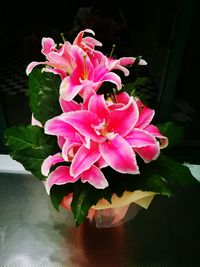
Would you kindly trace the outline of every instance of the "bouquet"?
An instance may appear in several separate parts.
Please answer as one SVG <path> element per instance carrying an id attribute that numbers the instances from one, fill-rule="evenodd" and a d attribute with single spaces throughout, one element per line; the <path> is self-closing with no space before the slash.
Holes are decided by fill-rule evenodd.
<path id="1" fill-rule="evenodd" d="M 148 63 L 140 56 L 115 58 L 112 50 L 109 56 L 97 49 L 103 44 L 94 38 L 95 33 L 90 28 L 79 32 L 71 44 L 63 38 L 63 43 L 57 45 L 52 38 L 42 37 L 42 53 L 46 59 L 42 62 L 31 62 L 26 69 L 28 80 L 28 90 L 30 107 L 32 114 L 30 125 L 20 125 L 7 128 L 5 134 L 6 144 L 10 155 L 13 159 L 18 161 L 37 178 L 43 182 L 54 207 L 58 210 L 60 206 L 67 206 L 73 213 L 76 226 L 81 225 L 100 203 L 111 203 L 116 198 L 120 198 L 128 192 L 148 192 L 152 195 L 159 194 L 166 196 L 172 196 L 177 188 L 197 184 L 197 180 L 193 176 L 188 167 L 168 156 L 164 151 L 179 141 L 183 133 L 183 128 L 171 122 L 157 124 L 153 122 L 155 110 L 151 108 L 136 94 L 134 82 L 125 84 L 121 82 L 138 66 L 142 67 Z"/>

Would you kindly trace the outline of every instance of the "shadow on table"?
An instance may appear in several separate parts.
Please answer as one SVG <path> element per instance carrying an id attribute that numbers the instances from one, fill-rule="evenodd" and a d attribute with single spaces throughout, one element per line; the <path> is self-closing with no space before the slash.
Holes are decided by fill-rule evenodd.
<path id="1" fill-rule="evenodd" d="M 151 265 L 157 267 L 164 266 L 168 267 L 185 266 L 200 266 L 199 248 L 200 232 L 199 228 L 200 222 L 200 187 L 190 189 L 185 189 L 178 192 L 172 198 L 157 196 L 153 201 L 147 210 L 143 210 L 132 220 L 122 225 L 111 228 L 97 228 L 91 225 L 87 222 L 77 228 L 73 227 L 67 241 L 71 243 L 70 260 L 74 266 L 81 267 L 128 267 L 139 266 L 144 267 Z"/>
<path id="2" fill-rule="evenodd" d="M 112 228 L 97 228 L 89 223 L 91 222 L 87 222 L 77 228 L 72 229 L 70 238 L 73 245 L 72 248 L 71 261 L 74 265 L 73 266 L 81 267 L 85 266 L 90 267 L 117 267 L 128 266 L 124 264 L 129 258 L 129 250 L 127 244 L 127 237 L 124 225 L 120 225 Z"/>

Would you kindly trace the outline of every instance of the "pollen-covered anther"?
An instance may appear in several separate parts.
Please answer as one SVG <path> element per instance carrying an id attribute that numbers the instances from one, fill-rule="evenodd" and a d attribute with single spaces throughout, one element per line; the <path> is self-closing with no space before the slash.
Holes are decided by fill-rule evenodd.
<path id="1" fill-rule="evenodd" d="M 101 131 L 101 135 L 105 137 L 110 140 L 114 138 L 116 135 L 116 133 L 108 131 L 107 130 L 107 125 L 105 124 L 103 129 Z"/>
<path id="2" fill-rule="evenodd" d="M 102 130 L 101 131 L 101 135 L 105 137 L 106 137 L 108 133 L 106 127 Z"/>
<path id="3" fill-rule="evenodd" d="M 87 54 L 84 54 L 83 57 L 84 62 L 83 73 L 83 79 L 86 80 L 88 79 L 88 75 L 86 62 Z"/>

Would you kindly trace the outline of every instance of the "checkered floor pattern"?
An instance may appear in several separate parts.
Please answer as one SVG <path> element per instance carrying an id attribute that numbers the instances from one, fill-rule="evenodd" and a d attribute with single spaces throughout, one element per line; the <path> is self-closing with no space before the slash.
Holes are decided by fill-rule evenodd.
<path id="1" fill-rule="evenodd" d="M 27 95 L 28 91 L 28 80 L 25 72 L 26 66 L 23 60 L 19 58 L 11 58 L 13 59 L 8 59 L 4 60 L 3 64 L 1 64 L 0 73 L 0 90 L 2 94 L 13 95 L 19 94 L 18 93 Z"/>

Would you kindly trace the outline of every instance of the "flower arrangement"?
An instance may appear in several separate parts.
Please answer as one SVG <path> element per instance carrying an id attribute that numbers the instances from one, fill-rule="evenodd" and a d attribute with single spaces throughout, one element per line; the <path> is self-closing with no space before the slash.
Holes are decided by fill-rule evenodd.
<path id="1" fill-rule="evenodd" d="M 126 192 L 133 192 L 137 190 L 170 196 L 174 193 L 176 187 L 193 185 L 197 183 L 187 166 L 176 161 L 168 156 L 163 152 L 169 147 L 176 144 L 182 135 L 183 129 L 171 122 L 156 125 L 153 121 L 155 110 L 147 106 L 134 92 L 134 85 L 130 83 L 127 85 L 122 83 L 123 76 L 129 76 L 130 70 L 134 71 L 134 66 L 148 64 L 140 57 L 124 57 L 117 59 L 111 55 L 107 56 L 95 48 L 103 45 L 94 38 L 95 33 L 90 29 L 81 30 L 72 43 L 63 39 L 63 43 L 57 45 L 52 38 L 42 38 L 42 53 L 47 59 L 43 62 L 31 62 L 27 67 L 26 71 L 29 81 L 28 88 L 32 120 L 30 124 L 10 127 L 5 131 L 6 144 L 12 158 L 23 164 L 24 168 L 42 181 L 51 199 L 53 205 L 57 210 L 65 201 L 73 213 L 75 222 L 78 227 L 83 222 L 97 203 L 103 199 L 111 203 L 114 195 L 121 197 Z"/>

